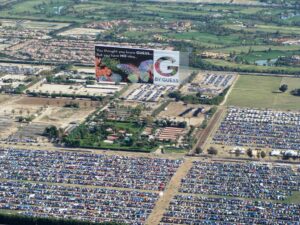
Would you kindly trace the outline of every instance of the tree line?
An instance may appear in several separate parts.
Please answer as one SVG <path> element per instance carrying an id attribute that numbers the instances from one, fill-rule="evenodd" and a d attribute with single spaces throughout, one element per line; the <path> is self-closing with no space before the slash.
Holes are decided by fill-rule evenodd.
<path id="1" fill-rule="evenodd" d="M 0 224 L 11 225 L 29 224 L 36 225 L 122 225 L 122 223 L 110 222 L 96 223 L 87 221 L 71 220 L 52 218 L 31 217 L 27 216 L 14 214 L 8 214 L 0 213 Z"/>

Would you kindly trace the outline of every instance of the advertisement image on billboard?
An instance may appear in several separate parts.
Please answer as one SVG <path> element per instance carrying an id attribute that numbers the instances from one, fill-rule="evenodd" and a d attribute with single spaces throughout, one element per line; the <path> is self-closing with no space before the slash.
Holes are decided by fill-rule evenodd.
<path id="1" fill-rule="evenodd" d="M 95 57 L 96 77 L 98 81 L 124 82 L 133 83 L 150 83 L 166 85 L 167 84 L 175 85 L 179 83 L 179 52 L 159 50 L 141 49 L 107 46 L 95 46 Z"/>

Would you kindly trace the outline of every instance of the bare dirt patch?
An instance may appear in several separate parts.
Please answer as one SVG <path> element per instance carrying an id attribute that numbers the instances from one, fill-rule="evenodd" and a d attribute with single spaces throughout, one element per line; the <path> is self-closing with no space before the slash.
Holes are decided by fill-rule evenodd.
<path id="1" fill-rule="evenodd" d="M 208 110 L 209 110 L 210 107 L 205 105 L 195 104 L 185 104 L 182 102 L 170 102 L 170 103 L 166 108 L 166 110 L 164 110 L 157 116 L 160 118 L 166 118 L 178 121 L 185 121 L 189 124 L 191 125 L 198 126 L 202 123 L 205 118 L 204 112 Z M 203 111 L 198 113 L 199 114 L 195 115 L 194 114 L 198 108 L 203 108 Z M 182 113 L 190 109 L 191 109 L 189 112 L 181 116 Z"/>

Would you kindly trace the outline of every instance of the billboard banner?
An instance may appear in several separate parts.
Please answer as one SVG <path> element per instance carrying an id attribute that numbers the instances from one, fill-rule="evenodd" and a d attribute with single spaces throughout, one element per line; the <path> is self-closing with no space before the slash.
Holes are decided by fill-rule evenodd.
<path id="1" fill-rule="evenodd" d="M 133 48 L 129 48 L 110 46 L 95 46 L 95 57 L 96 77 L 98 81 L 126 82 L 131 83 L 151 83 L 165 85 L 175 85 L 179 84 L 179 52 L 171 51 L 157 50 Z"/>

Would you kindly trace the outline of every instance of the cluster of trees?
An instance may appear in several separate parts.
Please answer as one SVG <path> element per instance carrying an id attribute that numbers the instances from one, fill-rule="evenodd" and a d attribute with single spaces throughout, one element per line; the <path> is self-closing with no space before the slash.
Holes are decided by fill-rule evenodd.
<path id="1" fill-rule="evenodd" d="M 266 151 L 260 151 L 262 152 L 257 152 L 257 153 L 256 157 L 259 158 L 264 158 L 268 155 L 264 152 Z M 252 158 L 253 156 L 254 158 L 254 154 L 252 149 L 250 148 L 248 149 L 247 149 L 246 153 L 248 157 Z"/>
<path id="2" fill-rule="evenodd" d="M 149 151 L 157 146 L 155 142 L 148 141 L 148 140 L 139 136 L 139 133 L 133 130 L 134 129 L 140 130 L 140 128 L 143 128 L 143 125 L 136 123 L 129 123 L 124 122 L 124 127 L 128 124 L 128 127 L 133 125 L 134 128 L 124 128 L 126 132 L 132 134 L 132 136 L 125 136 L 121 134 L 118 134 L 118 130 L 120 130 L 120 128 L 112 122 L 110 123 L 105 123 L 104 123 L 93 126 L 85 125 L 87 124 L 82 124 L 77 127 L 68 135 L 63 138 L 63 142 L 66 146 L 71 147 L 97 148 L 106 149 L 112 149 L 138 151 Z M 103 143 L 107 136 L 111 134 L 108 130 L 110 127 L 118 138 L 114 144 L 108 145 Z"/>
<path id="3" fill-rule="evenodd" d="M 18 86 L 14 91 L 15 94 L 21 94 L 25 91 L 26 87 L 24 84 L 22 84 L 18 85 Z"/>
<path id="4" fill-rule="evenodd" d="M 203 97 L 202 93 L 198 93 L 194 95 L 182 95 L 180 91 L 169 92 L 168 97 L 173 98 L 177 101 L 182 101 L 186 103 L 195 104 L 202 104 L 215 105 L 219 105 L 224 99 L 230 87 L 227 88 L 223 90 L 225 91 L 214 97 L 210 98 Z"/>
<path id="5" fill-rule="evenodd" d="M 54 138 L 55 138 L 55 139 L 59 137 L 59 131 L 57 127 L 52 125 L 53 126 L 46 127 L 43 133 L 43 135 L 51 139 Z"/>
<path id="6" fill-rule="evenodd" d="M 61 76 L 63 75 L 57 76 L 47 75 L 46 79 L 48 83 L 63 84 L 74 84 L 77 82 L 73 80 L 68 76 Z M 88 77 L 85 82 L 87 85 L 91 85 L 95 84 L 95 80 L 94 76 L 91 80 L 91 77 Z M 79 75 L 73 78 L 77 79 L 81 79 L 83 78 Z"/>
<path id="7" fill-rule="evenodd" d="M 280 91 L 282 92 L 286 92 L 288 89 L 288 85 L 286 84 L 282 84 L 279 88 Z M 295 89 L 291 91 L 291 94 L 295 96 L 300 96 L 300 87 L 299 89 Z"/>
<path id="8" fill-rule="evenodd" d="M 64 84 L 72 84 L 77 83 L 73 80 L 71 80 L 67 77 L 63 76 L 47 76 L 46 79 L 48 83 Z"/>
<path id="9" fill-rule="evenodd" d="M 28 117 L 24 116 L 19 116 L 18 118 L 17 116 L 18 122 L 27 122 L 27 123 L 32 121 L 34 118 L 34 116 L 26 116 Z"/>
<path id="10" fill-rule="evenodd" d="M 288 89 L 288 85 L 286 84 L 284 84 L 280 86 L 279 89 L 281 92 L 286 92 Z M 300 87 L 299 89 L 295 89 L 290 92 L 292 95 L 296 96 L 300 96 Z"/>
<path id="11" fill-rule="evenodd" d="M 80 106 L 78 102 L 68 102 L 70 103 L 66 103 L 64 106 L 64 107 L 69 108 L 80 108 Z"/>
<path id="12" fill-rule="evenodd" d="M 35 97 L 49 97 L 53 98 L 60 97 L 73 98 L 71 99 L 81 98 L 85 98 L 89 99 L 93 101 L 102 101 L 104 99 L 103 96 L 99 96 L 93 95 L 92 96 L 88 95 L 70 94 L 60 93 L 49 93 L 35 92 L 30 91 L 26 92 L 28 96 Z"/>
<path id="13" fill-rule="evenodd" d="M 160 120 L 156 120 L 155 123 L 157 126 L 162 127 L 171 127 L 186 128 L 187 126 L 187 122 L 185 121 L 173 121 L 171 120 L 164 119 Z"/>

